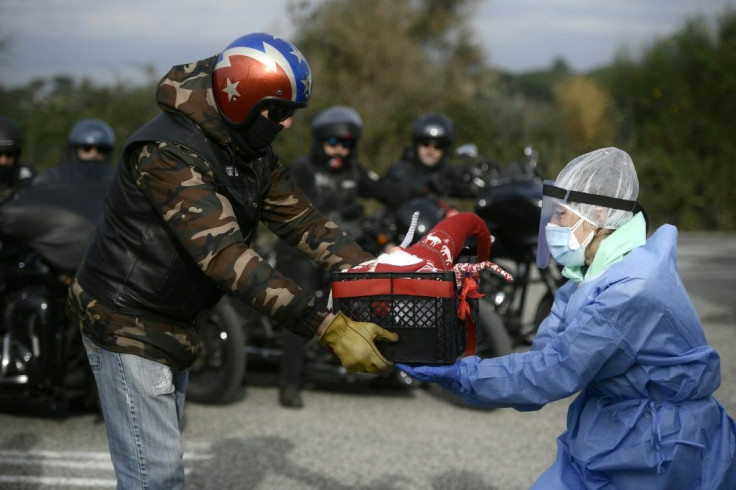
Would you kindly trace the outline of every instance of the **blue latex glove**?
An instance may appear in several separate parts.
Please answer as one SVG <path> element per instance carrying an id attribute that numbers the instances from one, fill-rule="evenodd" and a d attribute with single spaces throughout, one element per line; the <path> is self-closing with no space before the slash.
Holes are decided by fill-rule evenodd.
<path id="1" fill-rule="evenodd" d="M 396 362 L 395 367 L 406 373 L 411 377 L 420 381 L 434 383 L 438 384 L 444 388 L 454 392 L 459 392 L 460 386 L 459 379 L 460 371 L 458 362 L 447 365 L 410 365 Z"/>

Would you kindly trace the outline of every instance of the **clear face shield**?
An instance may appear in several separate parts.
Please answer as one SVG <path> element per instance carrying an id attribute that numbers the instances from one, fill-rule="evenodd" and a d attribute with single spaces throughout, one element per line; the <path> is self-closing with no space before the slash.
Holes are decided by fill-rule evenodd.
<path id="1" fill-rule="evenodd" d="M 605 208 L 611 208 L 629 211 L 633 213 L 644 210 L 636 201 L 620 199 L 577 191 L 570 191 L 556 186 L 554 181 L 545 180 L 543 187 L 543 195 L 538 236 L 537 255 L 536 265 L 543 269 L 548 266 L 550 258 L 550 251 L 545 230 L 548 224 L 559 224 L 560 215 L 565 208 L 569 208 L 569 203 L 573 202 L 593 205 Z"/>

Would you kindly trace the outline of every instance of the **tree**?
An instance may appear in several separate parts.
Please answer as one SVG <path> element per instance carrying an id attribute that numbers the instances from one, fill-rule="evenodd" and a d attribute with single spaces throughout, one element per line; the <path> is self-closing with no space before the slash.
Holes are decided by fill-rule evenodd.
<path id="1" fill-rule="evenodd" d="M 484 57 L 480 48 L 471 42 L 463 21 L 475 0 L 327 0 L 312 7 L 291 5 L 292 15 L 297 31 L 294 41 L 310 62 L 314 79 L 314 92 L 308 109 L 297 115 L 294 133 L 276 142 L 278 153 L 288 163 L 305 151 L 309 143 L 308 122 L 317 112 L 331 105 L 351 105 L 362 115 L 365 127 L 361 152 L 367 164 L 380 172 L 397 157 L 408 140 L 410 123 L 419 113 L 434 111 L 447 112 L 450 116 L 454 108 L 466 106 L 475 90 L 475 81 Z"/>
<path id="2" fill-rule="evenodd" d="M 566 140 L 567 145 L 575 154 L 581 154 L 603 146 L 608 146 L 615 136 L 616 130 L 612 115 L 612 102 L 610 97 L 604 89 L 595 81 L 583 76 L 575 76 L 557 83 L 554 87 L 553 92 L 562 117 L 562 133 Z"/>
<path id="3" fill-rule="evenodd" d="M 695 18 L 687 22 L 681 30 L 671 37 L 658 40 L 647 49 L 639 61 L 622 55 L 607 72 L 601 74 L 601 79 L 608 87 L 625 118 L 626 132 L 622 136 L 634 155 L 634 161 L 638 163 L 642 185 L 642 194 L 651 204 L 651 215 L 664 217 L 686 229 L 736 229 L 736 195 L 732 188 L 736 175 L 733 163 L 736 159 L 736 121 L 733 116 L 736 106 L 733 95 L 736 91 L 736 12 L 727 9 L 713 28 L 704 18 Z"/>

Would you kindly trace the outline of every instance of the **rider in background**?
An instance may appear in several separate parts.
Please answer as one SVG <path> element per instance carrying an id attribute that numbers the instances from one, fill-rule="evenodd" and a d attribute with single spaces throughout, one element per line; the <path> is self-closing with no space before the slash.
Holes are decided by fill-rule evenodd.
<path id="1" fill-rule="evenodd" d="M 451 120 L 446 115 L 439 113 L 427 113 L 418 116 L 412 123 L 410 129 L 411 145 L 404 149 L 399 160 L 390 165 L 384 178 L 385 181 L 401 182 L 416 195 L 432 192 L 439 194 L 444 194 L 444 186 L 441 180 L 442 172 L 447 166 L 455 134 L 454 126 Z"/>
<path id="2" fill-rule="evenodd" d="M 444 197 L 471 198 L 475 196 L 476 191 L 463 177 L 462 173 L 451 164 L 452 148 L 455 137 L 455 128 L 450 118 L 441 113 L 425 113 L 415 118 L 410 127 L 411 144 L 404 149 L 399 160 L 391 164 L 383 180 L 387 182 L 401 182 L 409 191 L 411 198 L 422 195 Z"/>
<path id="3" fill-rule="evenodd" d="M 411 144 L 404 149 L 399 160 L 390 165 L 382 181 L 388 183 L 398 183 L 404 186 L 410 198 L 392 210 L 399 230 L 407 230 L 415 211 L 419 213 L 419 219 L 425 221 L 417 227 L 420 235 L 414 235 L 416 239 L 420 237 L 422 230 L 428 231 L 442 219 L 457 212 L 457 205 L 447 198 L 470 199 L 477 195 L 480 188 L 472 184 L 472 171 L 468 172 L 467 157 L 453 156 L 452 150 L 455 138 L 455 128 L 450 118 L 441 113 L 424 113 L 415 118 L 410 127 Z M 457 165 L 455 159 L 459 160 L 462 166 Z"/>
<path id="4" fill-rule="evenodd" d="M 90 181 L 103 181 L 112 180 L 116 168 L 112 162 L 112 155 L 115 142 L 115 135 L 109 124 L 99 119 L 84 119 L 77 122 L 69 132 L 66 149 L 60 161 L 53 167 L 39 175 L 34 181 L 34 185 L 44 183 Z"/>
<path id="5" fill-rule="evenodd" d="M 13 119 L 6 116 L 0 116 L 0 204 L 12 199 L 21 189 L 28 186 L 36 174 L 35 170 L 32 166 L 20 163 L 20 156 L 22 148 L 22 137 L 20 129 Z"/>
<path id="6" fill-rule="evenodd" d="M 356 110 L 347 106 L 332 106 L 319 113 L 311 122 L 311 144 L 308 154 L 299 157 L 291 166 L 289 171 L 294 181 L 302 188 L 316 208 L 359 240 L 361 233 L 359 221 L 364 217 L 364 207 L 359 198 L 375 199 L 389 206 L 395 206 L 407 199 L 407 190 L 403 185 L 394 183 L 382 183 L 376 173 L 367 169 L 359 162 L 358 145 L 362 136 L 363 124 L 362 118 Z M 281 360 L 279 383 L 279 402 L 283 407 L 298 408 L 304 406 L 300 394 L 300 380 L 306 339 L 285 329 L 284 334 L 284 351 Z M 288 273 L 302 288 L 313 291 L 319 296 L 324 296 L 329 277 L 319 266 L 302 254 L 282 242 L 276 242 L 277 269 Z"/>

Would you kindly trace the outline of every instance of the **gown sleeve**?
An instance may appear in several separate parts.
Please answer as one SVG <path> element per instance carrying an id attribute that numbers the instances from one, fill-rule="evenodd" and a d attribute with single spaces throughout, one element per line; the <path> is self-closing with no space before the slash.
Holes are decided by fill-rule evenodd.
<path id="1" fill-rule="evenodd" d="M 535 343 L 536 350 L 489 359 L 481 359 L 474 356 L 459 360 L 459 379 L 455 389 L 470 404 L 489 408 L 500 407 L 512 407 L 521 411 L 536 410 L 548 403 L 572 395 L 583 388 L 598 376 L 613 376 L 627 370 L 634 362 L 635 354 L 617 322 L 619 312 L 627 310 L 627 296 L 620 291 L 621 285 L 605 289 L 588 298 L 580 310 L 565 325 L 558 307 L 545 322 L 541 340 Z M 639 328 L 648 329 L 647 321 L 643 320 Z M 568 288 L 562 288 L 564 295 Z"/>

